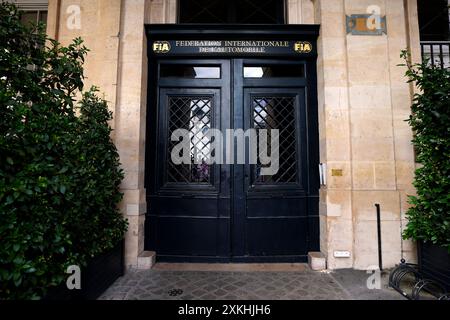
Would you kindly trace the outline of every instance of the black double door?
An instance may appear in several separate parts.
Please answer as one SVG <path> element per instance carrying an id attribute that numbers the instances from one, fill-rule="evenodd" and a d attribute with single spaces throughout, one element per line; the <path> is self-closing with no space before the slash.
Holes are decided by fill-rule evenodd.
<path id="1" fill-rule="evenodd" d="M 157 61 L 153 68 L 156 85 L 151 87 L 147 129 L 146 180 L 148 211 L 146 219 L 146 249 L 156 251 L 158 261 L 304 261 L 309 250 L 318 250 L 317 116 L 315 110 L 308 109 L 308 98 L 314 91 L 309 88 L 307 75 L 314 72 L 314 67 L 303 61 L 235 59 L 219 60 L 177 60 Z M 274 129 L 278 129 L 279 147 L 268 145 L 266 153 L 279 154 L 278 171 L 270 176 L 263 172 L 269 166 L 259 160 L 249 163 L 249 128 L 258 133 L 267 128 L 269 143 Z M 180 130 L 189 135 L 185 138 L 184 151 L 180 151 L 181 144 L 177 137 L 171 137 Z M 172 159 L 185 154 L 188 149 L 190 162 Z M 215 129 L 214 138 L 206 133 Z M 238 142 L 243 139 L 245 148 Z M 217 162 L 212 164 L 211 157 Z"/>

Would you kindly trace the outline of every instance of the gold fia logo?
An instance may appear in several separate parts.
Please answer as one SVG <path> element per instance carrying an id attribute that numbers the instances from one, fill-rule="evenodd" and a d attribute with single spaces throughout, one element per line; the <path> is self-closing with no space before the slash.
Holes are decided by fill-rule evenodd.
<path id="1" fill-rule="evenodd" d="M 170 42 L 164 41 L 155 41 L 153 44 L 153 52 L 156 53 L 167 53 L 170 51 L 171 47 L 169 43 Z"/>
<path id="2" fill-rule="evenodd" d="M 299 42 L 295 42 L 294 47 L 294 51 L 298 53 L 309 53 L 313 50 L 312 45 L 310 42 L 302 41 L 297 41 Z"/>

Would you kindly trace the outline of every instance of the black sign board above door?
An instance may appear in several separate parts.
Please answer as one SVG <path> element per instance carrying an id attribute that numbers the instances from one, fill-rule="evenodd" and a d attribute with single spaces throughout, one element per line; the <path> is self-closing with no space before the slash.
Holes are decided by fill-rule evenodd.
<path id="1" fill-rule="evenodd" d="M 319 25 L 291 25 L 269 26 L 264 25 L 244 26 L 232 25 L 216 26 L 212 29 L 205 29 L 205 26 L 195 25 L 146 25 L 146 30 L 149 43 L 148 47 L 150 55 L 161 57 L 169 56 L 189 56 L 193 57 L 212 56 L 227 56 L 234 57 L 239 56 L 272 57 L 283 57 L 300 58 L 317 56 L 316 40 L 319 32 Z"/>
<path id="2" fill-rule="evenodd" d="M 282 55 L 292 55 L 296 56 L 304 54 L 310 54 L 316 52 L 311 42 L 307 41 L 277 40 L 167 40 L 169 41 L 162 40 L 152 42 L 151 47 L 154 54 L 159 55 L 193 55 L 197 56 L 212 55 L 234 56 L 247 55 L 261 56 Z"/>

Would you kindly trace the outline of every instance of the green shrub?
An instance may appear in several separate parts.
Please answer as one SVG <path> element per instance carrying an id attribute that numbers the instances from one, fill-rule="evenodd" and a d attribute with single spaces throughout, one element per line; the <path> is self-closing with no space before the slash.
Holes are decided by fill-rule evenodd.
<path id="1" fill-rule="evenodd" d="M 110 138 L 111 129 L 108 124 L 112 117 L 105 101 L 97 97 L 97 88 L 92 88 L 83 94 L 80 102 L 76 103 L 76 95 L 81 93 L 83 88 L 83 65 L 87 50 L 80 39 L 76 39 L 70 46 L 64 47 L 46 37 L 43 25 L 27 26 L 20 23 L 20 14 L 13 5 L 2 3 L 0 7 L 0 268 L 0 299 L 31 299 L 44 297 L 48 288 L 59 285 L 66 277 L 65 271 L 69 265 L 84 265 L 88 259 L 110 249 L 122 239 L 126 228 L 126 222 L 116 207 L 122 196 L 118 188 L 124 175 L 119 167 L 118 153 Z"/>
<path id="2" fill-rule="evenodd" d="M 414 184 L 418 195 L 410 197 L 411 208 L 407 211 L 408 223 L 404 233 L 405 238 L 428 242 L 445 247 L 450 251 L 450 70 L 431 66 L 426 61 L 420 64 L 412 65 L 407 63 L 408 69 L 406 74 L 410 82 L 414 83 L 421 93 L 415 94 L 412 106 L 412 113 L 409 122 L 415 133 L 413 142 L 416 149 L 417 159 L 421 166 L 416 172 Z M 405 51 L 402 55 L 409 62 L 409 54 Z"/>

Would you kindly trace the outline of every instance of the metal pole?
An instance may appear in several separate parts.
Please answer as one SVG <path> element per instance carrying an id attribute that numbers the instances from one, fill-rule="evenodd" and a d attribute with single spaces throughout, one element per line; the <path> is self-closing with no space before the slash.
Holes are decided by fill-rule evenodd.
<path id="1" fill-rule="evenodd" d="M 382 263 L 382 252 L 381 233 L 381 221 L 380 204 L 375 204 L 375 205 L 377 212 L 377 226 L 378 244 L 378 254 L 379 266 L 379 270 L 382 271 L 383 270 Z"/>

